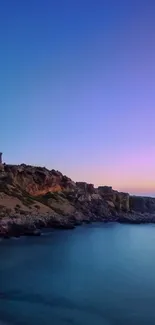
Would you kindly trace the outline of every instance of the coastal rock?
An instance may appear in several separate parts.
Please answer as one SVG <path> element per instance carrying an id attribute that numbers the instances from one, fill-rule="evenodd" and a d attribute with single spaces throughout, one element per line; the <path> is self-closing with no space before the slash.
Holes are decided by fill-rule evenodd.
<path id="1" fill-rule="evenodd" d="M 103 187 L 99 186 L 101 187 L 98 187 L 98 192 L 105 201 L 108 202 L 109 206 L 111 205 L 111 208 L 113 205 L 115 209 L 119 211 L 123 210 L 124 211 L 126 212 L 130 210 L 130 204 L 129 199 L 130 197 L 128 193 L 119 192 L 112 189 L 112 187 L 105 186 Z"/>
<path id="2" fill-rule="evenodd" d="M 5 164 L 0 171 L 0 237 L 8 238 L 11 236 L 18 236 L 24 235 L 33 236 L 31 235 L 40 236 L 42 228 L 73 229 L 78 225 L 97 221 L 106 222 L 137 223 L 155 222 L 155 198 L 139 197 L 131 196 L 127 193 L 119 192 L 108 186 L 101 186 L 95 189 L 93 184 L 88 184 L 85 182 L 74 182 L 69 178 L 58 171 L 53 170 L 49 170 L 44 167 L 29 166 L 24 164 L 18 166 Z"/>
<path id="3" fill-rule="evenodd" d="M 93 194 L 95 192 L 94 185 L 92 184 L 88 184 L 85 182 L 76 182 L 76 185 L 79 190 L 83 190 L 81 191 L 89 194 Z"/>
<path id="4" fill-rule="evenodd" d="M 130 209 L 134 211 L 145 213 L 155 213 L 155 198 L 147 197 L 134 196 L 130 196 Z"/>
<path id="5" fill-rule="evenodd" d="M 154 223 L 155 223 L 155 214 L 153 215 L 154 214 L 137 213 L 129 213 L 127 214 L 120 214 L 118 218 L 117 217 L 117 221 L 121 223 L 136 224 Z"/>
<path id="6" fill-rule="evenodd" d="M 12 190 L 19 188 L 21 192 L 25 191 L 31 195 L 36 196 L 43 195 L 49 192 L 57 192 L 65 190 L 71 190 L 75 188 L 76 184 L 68 177 L 63 175 L 59 172 L 54 170 L 49 170 L 44 167 L 35 167 L 22 164 L 18 166 L 14 165 L 4 165 L 3 178 L 2 182 L 12 186 Z"/>

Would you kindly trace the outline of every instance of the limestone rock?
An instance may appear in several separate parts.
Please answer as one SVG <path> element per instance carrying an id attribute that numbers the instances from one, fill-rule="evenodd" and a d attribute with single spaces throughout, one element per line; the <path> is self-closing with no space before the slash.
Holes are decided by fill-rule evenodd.
<path id="1" fill-rule="evenodd" d="M 155 213 L 155 198 L 147 197 L 134 196 L 130 196 L 130 206 L 131 210 L 138 211 L 136 212 L 149 213 Z"/>
<path id="2" fill-rule="evenodd" d="M 23 164 L 19 165 L 9 165 L 3 164 L 3 170 L 0 170 L 0 236 L 7 238 L 10 236 L 31 235 L 40 235 L 40 229 L 47 227 L 52 227 L 62 229 L 72 229 L 76 226 L 84 222 L 89 223 L 94 221 L 111 222 L 115 221 L 131 223 L 136 223 L 155 222 L 155 198 L 139 197 L 131 196 L 127 193 L 119 192 L 115 190 L 110 186 L 101 186 L 95 189 L 93 184 L 88 184 L 85 182 L 74 182 L 68 177 L 53 169 L 49 170 L 44 167 L 31 166 Z"/>
<path id="3" fill-rule="evenodd" d="M 115 209 L 117 209 L 119 211 L 123 210 L 124 211 L 128 211 L 130 210 L 129 195 L 128 193 L 119 192 L 112 189 L 112 187 L 105 186 L 103 187 L 98 187 L 98 192 L 102 197 L 103 199 L 107 201 L 110 206 L 114 205 Z"/>

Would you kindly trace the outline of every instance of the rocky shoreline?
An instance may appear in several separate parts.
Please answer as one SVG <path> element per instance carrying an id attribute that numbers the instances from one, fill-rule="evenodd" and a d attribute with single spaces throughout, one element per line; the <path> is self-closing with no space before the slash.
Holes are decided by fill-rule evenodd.
<path id="1" fill-rule="evenodd" d="M 31 216 L 27 216 L 23 220 L 20 218 L 3 218 L 0 223 L 0 238 L 4 238 L 7 239 L 12 237 L 31 236 L 41 236 L 43 229 L 47 229 L 72 230 L 78 226 L 91 223 L 100 222 L 104 223 L 111 222 L 115 222 L 129 224 L 142 224 L 155 223 L 155 215 L 141 214 L 127 213 L 129 214 L 121 214 L 118 216 L 113 216 L 106 218 L 96 217 L 89 219 L 80 220 L 76 220 L 76 218 L 72 218 L 70 217 L 65 219 L 63 218 L 59 219 L 55 219 L 52 217 L 41 217 L 32 218 Z"/>
<path id="2" fill-rule="evenodd" d="M 24 235 L 31 236 L 40 236 L 43 228 L 70 229 L 74 229 L 75 227 L 84 223 L 89 223 L 98 221 L 103 222 L 115 222 L 133 224 L 155 223 L 155 198 L 145 197 L 131 196 L 127 193 L 118 192 L 107 186 L 102 186 L 95 188 L 92 184 L 88 184 L 84 182 L 74 182 L 66 176 L 55 170 L 47 170 L 46 168 L 29 166 L 23 164 L 18 166 L 12 165 L 3 165 L 0 169 L 0 238 L 20 237 Z"/>

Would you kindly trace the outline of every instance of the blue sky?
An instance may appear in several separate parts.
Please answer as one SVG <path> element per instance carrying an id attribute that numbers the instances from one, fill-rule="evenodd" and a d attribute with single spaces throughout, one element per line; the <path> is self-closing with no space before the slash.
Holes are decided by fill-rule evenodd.
<path id="1" fill-rule="evenodd" d="M 20 1 L 2 0 L 0 7 L 0 48 L 0 90 L 1 124 L 0 149 L 4 154 L 4 160 L 9 163 L 26 163 L 46 166 L 60 170 L 75 180 L 85 180 L 97 185 L 102 184 L 111 185 L 116 188 L 134 193 L 155 194 L 155 133 L 154 129 L 155 111 L 155 96 L 154 92 L 155 78 L 155 43 L 154 39 L 155 31 L 155 1 L 124 1 L 107 1 L 35 0 Z"/>

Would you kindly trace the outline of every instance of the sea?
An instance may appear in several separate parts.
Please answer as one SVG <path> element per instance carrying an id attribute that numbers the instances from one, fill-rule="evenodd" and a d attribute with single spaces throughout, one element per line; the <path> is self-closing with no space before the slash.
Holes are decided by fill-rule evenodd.
<path id="1" fill-rule="evenodd" d="M 45 231 L 41 237 L 24 237 L 17 239 L 1 240 L 0 245 L 0 324 L 7 325 L 100 325 L 155 325 L 155 225 L 126 225 L 114 223 L 100 224 L 96 224 L 80 226 L 73 230 L 61 230 Z"/>

